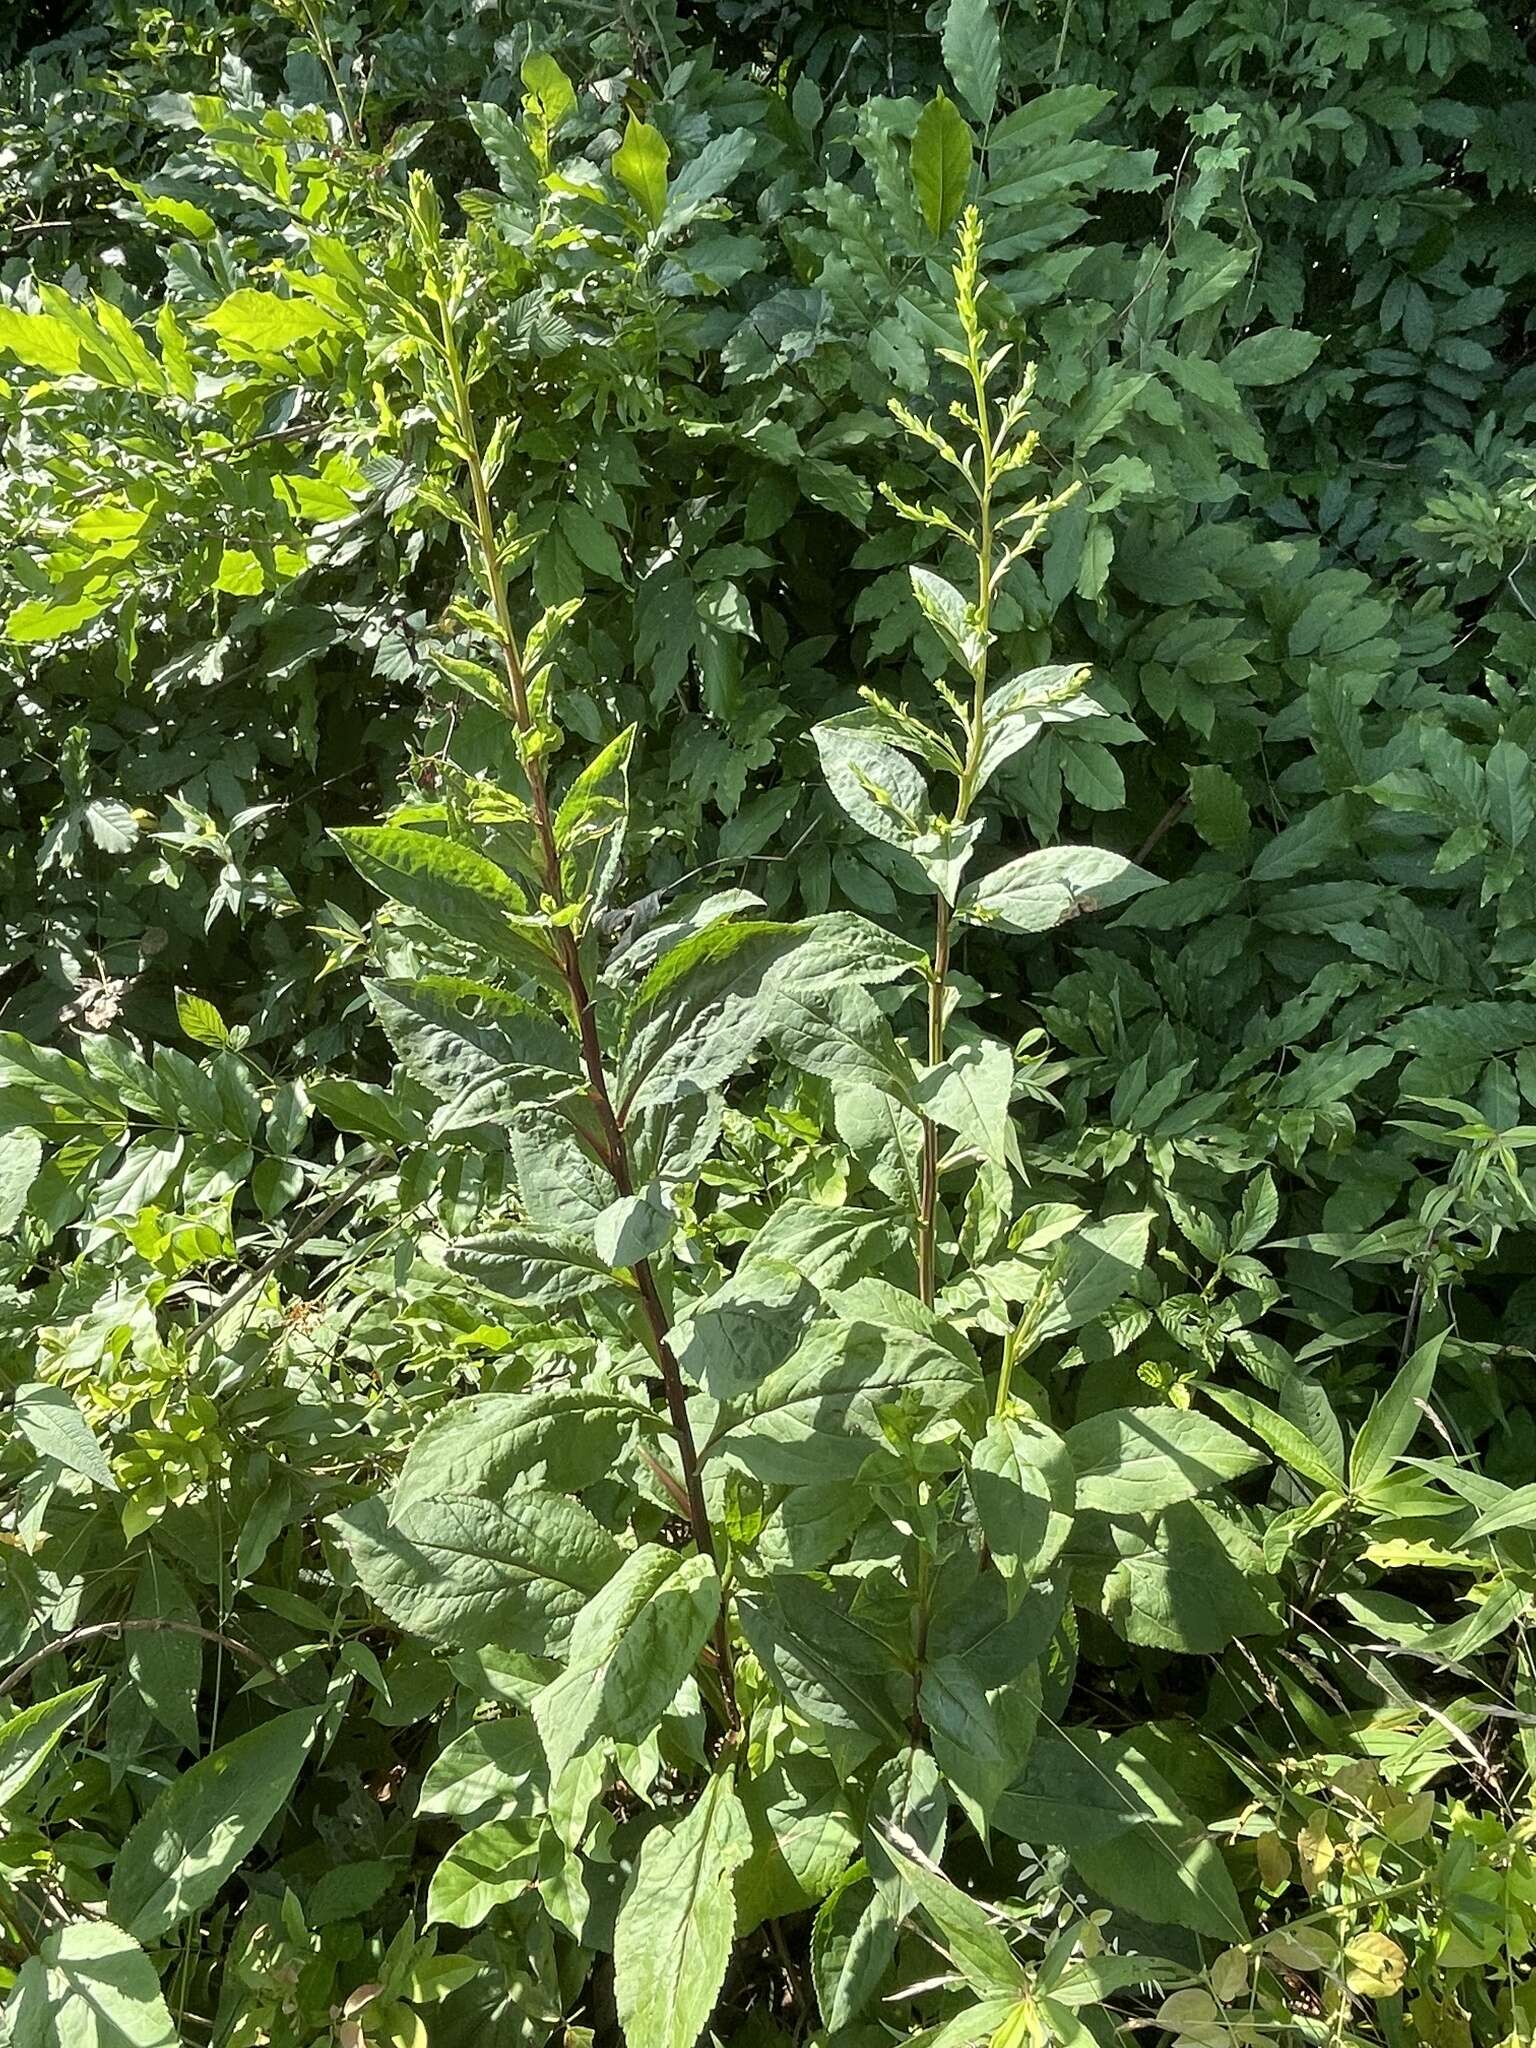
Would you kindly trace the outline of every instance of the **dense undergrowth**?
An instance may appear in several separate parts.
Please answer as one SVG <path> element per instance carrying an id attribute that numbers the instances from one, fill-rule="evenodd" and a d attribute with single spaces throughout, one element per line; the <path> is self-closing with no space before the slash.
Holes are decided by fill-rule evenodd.
<path id="1" fill-rule="evenodd" d="M 1513 2048 L 1536 2033 L 1531 1604 L 1536 1581 L 1536 799 L 1535 78 L 1530 20 L 1489 0 L 943 0 L 934 5 L 412 0 L 17 15 L 0 100 L 0 660 L 13 713 L 0 737 L 0 1346 L 7 1397 L 0 1618 L 0 1957 L 15 2048 L 489 2048 L 556 2041 L 1106 2048 L 1133 2031 L 1205 2047 Z"/>

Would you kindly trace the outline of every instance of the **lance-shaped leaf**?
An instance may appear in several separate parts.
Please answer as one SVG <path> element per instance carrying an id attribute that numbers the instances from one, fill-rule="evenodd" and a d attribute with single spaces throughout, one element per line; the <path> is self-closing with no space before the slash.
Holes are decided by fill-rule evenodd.
<path id="1" fill-rule="evenodd" d="M 285 1803 L 300 1770 L 318 1724 L 318 1710 L 305 1708 L 277 1716 L 212 1752 L 170 1783 L 130 1832 L 113 1866 L 109 1902 L 111 1917 L 141 1941 L 149 1941 L 212 1902 L 226 1879 L 245 1858 Z"/>
<path id="2" fill-rule="evenodd" d="M 916 1899 L 939 1942 L 971 1987 L 980 1994 L 1021 1993 L 1028 1979 L 998 1923 L 977 1900 L 955 1887 L 914 1839 L 893 1828 L 886 1836 L 886 1851 L 901 1873 L 903 1884 Z"/>
<path id="3" fill-rule="evenodd" d="M 642 1844 L 633 1877 L 619 1910 L 614 1941 L 614 1991 L 627 2048 L 693 2048 L 709 2019 L 724 1980 L 735 1925 L 734 1872 L 752 1852 L 749 1824 L 727 1774 L 714 1776 L 694 1804 L 677 1822 L 653 1828 Z"/>
<path id="4" fill-rule="evenodd" d="M 974 924 L 997 925 L 1023 934 L 1049 930 L 1074 916 L 1091 913 L 1123 901 L 1157 884 L 1157 879 L 1123 856 L 1105 849 L 1085 846 L 1043 849 L 1012 860 L 963 890 L 956 907 L 958 918 Z"/>
<path id="5" fill-rule="evenodd" d="M 577 1617 L 571 1632 L 566 1670 L 532 1700 L 531 1710 L 541 1735 L 552 1776 L 558 1776 L 568 1762 L 604 1737 L 634 1745 L 651 1733 L 687 1679 L 719 1612 L 720 1584 L 713 1562 L 702 1556 L 686 1557 L 653 1543 L 640 1546 Z"/>
<path id="6" fill-rule="evenodd" d="M 100 1445 L 71 1395 L 62 1388 L 33 1382 L 18 1388 L 14 1397 L 13 1416 L 16 1426 L 39 1457 L 53 1460 L 65 1470 L 77 1474 L 108 1491 L 118 1491 L 118 1483 Z"/>
<path id="7" fill-rule="evenodd" d="M 1385 1474 L 1410 1441 L 1424 1420 L 1424 1406 L 1430 1392 L 1444 1339 L 1443 1332 L 1431 1338 L 1413 1354 L 1373 1406 L 1357 1436 L 1350 1456 L 1349 1487 L 1356 1494 L 1362 1493 Z"/>
<path id="8" fill-rule="evenodd" d="M 636 200 L 653 228 L 659 226 L 666 210 L 667 194 L 667 173 L 671 151 L 658 130 L 631 114 L 623 142 L 610 160 L 614 174 Z"/>
<path id="9" fill-rule="evenodd" d="M 1266 1463 L 1265 1456 L 1214 1420 L 1195 1411 L 1166 1408 L 1112 1409 L 1076 1424 L 1066 1433 L 1065 1443 L 1076 1473 L 1078 1507 L 1120 1515 L 1153 1513 L 1196 1496 Z"/>
<path id="10" fill-rule="evenodd" d="M 911 154 L 912 179 L 922 217 L 931 234 L 938 238 L 952 225 L 964 205 L 973 159 L 973 139 L 969 129 L 953 103 L 941 90 L 925 108 L 915 129 Z"/>
<path id="11" fill-rule="evenodd" d="M 102 1681 L 95 1680 L 38 1702 L 0 1722 L 0 1813 L 12 1814 L 18 1806 L 21 1796 L 50 1756 L 66 1730 L 99 1691 Z"/>
<path id="12" fill-rule="evenodd" d="M 429 1886 L 426 1917 L 428 1925 L 445 1924 L 463 1928 L 477 1927 L 494 1907 L 518 1896 L 532 1885 L 538 1873 L 543 1829 L 537 1822 L 498 1819 L 481 1823 L 455 1842 L 437 1864 Z"/>
<path id="13" fill-rule="evenodd" d="M 990 692 L 984 706 L 977 781 L 978 791 L 1008 761 L 1033 742 L 1048 726 L 1102 713 L 1102 706 L 1084 689 L 1092 671 L 1084 667 L 1047 666 L 1020 673 Z"/>
<path id="14" fill-rule="evenodd" d="M 990 121 L 996 104 L 1001 62 L 999 27 L 990 0 L 949 0 L 942 37 L 942 54 L 951 78 L 975 119 L 983 125 Z"/>
<path id="15" fill-rule="evenodd" d="M 898 1915 L 861 1863 L 851 1869 L 819 1910 L 812 1930 L 811 1953 L 812 1978 L 825 2027 L 834 2035 L 855 2023 L 871 2005 L 894 1958 L 899 1930 Z"/>
<path id="16" fill-rule="evenodd" d="M 555 833 L 567 901 L 593 908 L 606 905 L 619 872 L 629 814 L 628 774 L 636 730 L 632 725 L 606 746 L 576 779 L 560 806 L 555 819 Z"/>
<path id="17" fill-rule="evenodd" d="M 524 893 L 486 856 L 457 842 L 398 825 L 340 828 L 332 834 L 364 879 L 382 894 L 413 909 L 452 936 L 495 956 L 557 988 L 564 989 L 551 941 L 539 920 L 527 915 Z"/>
<path id="18" fill-rule="evenodd" d="M 1108 1740 L 1087 1729 L 1065 1729 L 1040 1736 L 1017 1782 L 997 1804 L 995 1825 L 1025 1843 L 1063 1848 L 1084 1880 L 1111 1902 L 1148 1921 L 1177 1924 L 1231 1943 L 1248 1938 L 1235 1887 L 1217 1848 L 1198 1821 L 1181 1806 L 1169 1785 L 1136 1749 L 1134 1736 Z"/>

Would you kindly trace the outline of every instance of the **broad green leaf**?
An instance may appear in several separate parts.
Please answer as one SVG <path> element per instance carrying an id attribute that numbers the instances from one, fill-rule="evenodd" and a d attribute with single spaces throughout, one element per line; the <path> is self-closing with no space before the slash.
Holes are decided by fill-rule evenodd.
<path id="1" fill-rule="evenodd" d="M 0 307 L 0 349 L 15 356 L 20 363 L 53 376 L 67 376 L 80 369 L 81 345 L 79 337 L 66 322 L 51 314 L 26 312 L 14 307 Z"/>
<path id="2" fill-rule="evenodd" d="M 398 1518 L 410 1504 L 452 1493 L 496 1498 L 515 1488 L 533 1486 L 559 1493 L 578 1493 L 612 1471 L 633 1431 L 657 1426 L 654 1408 L 633 1395 L 606 1389 L 556 1385 L 514 1393 L 476 1395 L 451 1402 L 412 1439 L 391 1497 L 391 1512 Z"/>
<path id="3" fill-rule="evenodd" d="M 978 791 L 1004 765 L 1032 743 L 1052 725 L 1103 714 L 1101 705 L 1085 691 L 1092 672 L 1087 667 L 1049 666 L 1023 672 L 989 692 L 984 707 L 977 779 Z"/>
<path id="4" fill-rule="evenodd" d="M 623 142 L 610 161 L 615 175 L 638 203 L 653 228 L 659 226 L 666 210 L 667 196 L 667 173 L 670 156 L 668 145 L 658 131 L 631 114 Z"/>
<path id="5" fill-rule="evenodd" d="M 1037 1719 L 1035 1695 L 1026 1682 L 990 1690 L 977 1670 L 964 1657 L 931 1655 L 922 1667 L 917 1706 L 936 1760 L 954 1797 L 980 1835 L 986 1840 L 996 1802 L 1017 1774 L 1033 1741 Z"/>
<path id="6" fill-rule="evenodd" d="M 416 1805 L 417 1814 L 447 1816 L 471 1827 L 488 1820 L 532 1819 L 544 1810 L 548 1789 L 548 1772 L 537 1729 L 531 1718 L 519 1715 L 508 1718 L 478 1721 L 441 1751 L 426 1771 Z"/>
<path id="7" fill-rule="evenodd" d="M 42 599 L 25 601 L 6 616 L 5 639 L 13 644 L 23 645 L 59 639 L 100 616 L 120 593 L 117 587 L 104 579 L 93 584 L 90 591 L 70 600 L 59 602 Z"/>
<path id="8" fill-rule="evenodd" d="M 1251 829 L 1250 809 L 1242 787 L 1226 768 L 1218 764 L 1208 763 L 1194 767 L 1190 777 L 1192 816 L 1196 831 L 1207 844 L 1222 850 L 1236 850 L 1246 845 Z"/>
<path id="9" fill-rule="evenodd" d="M 903 1884 L 896 1860 L 887 1853 L 886 1843 L 888 1835 L 915 1842 L 932 1861 L 941 1864 L 948 1835 L 950 1796 L 934 1757 L 913 1742 L 877 1772 L 866 1803 L 864 1841 L 866 1864 L 879 1892 L 898 1918 L 904 1918 L 916 1905 L 915 1895 Z"/>
<path id="10" fill-rule="evenodd" d="M 646 1543 L 630 1555 L 618 1572 L 582 1610 L 572 1626 L 566 1670 L 530 1702 L 552 1773 L 557 1776 L 571 1759 L 605 1737 L 635 1745 L 652 1732 L 688 1677 L 720 1610 L 720 1583 L 713 1563 L 704 1556 L 685 1557 L 661 1546 Z"/>
<path id="11" fill-rule="evenodd" d="M 12 1130 L 0 1137 L 0 1238 L 9 1237 L 25 1212 L 28 1194 L 42 1164 L 43 1146 L 35 1133 L 27 1130 Z"/>
<path id="12" fill-rule="evenodd" d="M 34 1704 L 0 1721 L 0 1812 L 11 1814 L 27 1787 L 42 1768 L 67 1729 L 99 1691 L 102 1681 L 95 1680 Z"/>
<path id="13" fill-rule="evenodd" d="M 737 1789 L 754 1839 L 752 1857 L 738 1868 L 735 1881 L 738 1914 L 737 1943 L 765 1920 L 814 1909 L 834 1889 L 857 1848 L 858 1832 L 850 1812 L 850 1794 L 841 1785 L 829 1759 L 806 1749 L 791 1746 L 758 1774 L 742 1778 Z"/>
<path id="14" fill-rule="evenodd" d="M 170 1783 L 131 1830 L 113 1866 L 109 1902 L 111 1916 L 139 1940 L 148 1942 L 209 1905 L 285 1804 L 307 1754 L 317 1726 L 317 1710 L 298 1709 L 276 1717 L 221 1746 Z"/>
<path id="15" fill-rule="evenodd" d="M 197 1708 L 202 1675 L 204 1643 L 189 1629 L 150 1627 L 132 1630 L 125 1636 L 125 1660 L 129 1677 L 154 1718 L 190 1752 L 202 1747 Z M 158 1552 L 150 1551 L 145 1557 L 134 1586 L 132 1614 L 135 1619 L 197 1624 L 198 1610 L 183 1581 Z"/>
<path id="16" fill-rule="evenodd" d="M 1235 1637 L 1276 1634 L 1284 1627 L 1282 1606 L 1275 1584 L 1264 1571 L 1258 1547 L 1235 1524 L 1200 1500 L 1180 1502 L 1160 1515 L 1149 1534 L 1126 1532 L 1120 1540 L 1121 1555 L 1104 1586 L 1104 1615 L 1127 1641 L 1145 1647 L 1189 1653 L 1219 1654 Z"/>
<path id="17" fill-rule="evenodd" d="M 930 1339 L 913 1332 L 856 1321 L 820 1324 L 785 1364 L 774 1371 L 739 1404 L 740 1419 L 724 1428 L 711 1445 L 709 1455 L 729 1455 L 766 1483 L 792 1485 L 854 1478 L 874 1447 L 884 1441 L 879 1411 L 898 1406 L 932 1420 L 973 1410 L 981 1395 L 980 1369 Z"/>
<path id="18" fill-rule="evenodd" d="M 832 1082 L 836 1087 L 855 1086 L 874 1088 L 910 1106 L 912 1101 L 912 1070 L 882 1011 L 865 989 L 853 984 L 812 993 L 800 989 L 793 978 L 786 978 L 775 990 L 769 1016 L 768 1036 L 774 1050 L 790 1067 Z"/>
<path id="19" fill-rule="evenodd" d="M 923 774 L 906 756 L 871 734 L 854 713 L 852 723 L 841 720 L 825 721 L 812 731 L 830 792 L 853 822 L 879 840 L 908 850 L 933 830 L 933 818 Z"/>
<path id="20" fill-rule="evenodd" d="M 1273 328 L 1242 338 L 1222 359 L 1221 368 L 1234 384 L 1241 386 L 1267 386 L 1292 381 L 1311 367 L 1322 346 L 1321 336 L 1300 329 Z"/>
<path id="21" fill-rule="evenodd" d="M 39 1457 L 55 1460 L 64 1470 L 80 1475 L 109 1491 L 118 1491 L 118 1484 L 103 1451 L 72 1397 L 61 1388 L 32 1382 L 16 1390 L 13 1413 L 16 1426 Z"/>
<path id="22" fill-rule="evenodd" d="M 923 220 L 933 237 L 943 236 L 958 217 L 966 199 L 973 159 L 972 133 L 952 102 L 941 90 L 925 108 L 915 130 L 911 152 L 912 179 Z"/>
<path id="23" fill-rule="evenodd" d="M 271 292 L 242 287 L 231 294 L 196 323 L 210 330 L 230 354 L 281 359 L 299 345 L 339 333 L 337 317 L 312 298 L 281 297 Z"/>
<path id="24" fill-rule="evenodd" d="M 531 1230 L 510 1226 L 452 1246 L 445 1257 L 449 1269 L 524 1307 L 553 1308 L 573 1303 L 615 1286 L 613 1270 L 597 1252 L 589 1236 L 573 1230 Z"/>
<path id="25" fill-rule="evenodd" d="M 523 999 L 469 979 L 436 975 L 414 980 L 376 980 L 365 983 L 378 1020 L 405 1070 L 445 1106 L 434 1124 L 440 1131 L 461 1128 L 489 1119 L 505 1121 L 528 1102 L 558 1100 L 579 1088 L 580 1054 L 574 1037 Z"/>
<path id="26" fill-rule="evenodd" d="M 916 1095 L 917 1105 L 927 1117 L 959 1135 L 964 1144 L 983 1158 L 1001 1164 L 1007 1153 L 1009 1103 L 1013 1086 L 1014 1062 L 1008 1047 L 995 1039 L 977 1039 L 957 1046 L 941 1065 L 927 1070 L 920 1078 Z"/>
<path id="27" fill-rule="evenodd" d="M 654 1827 L 642 1843 L 633 1877 L 619 1910 L 614 1941 L 614 1985 L 618 2014 L 628 2048 L 694 2048 L 709 2019 L 724 1980 L 735 1924 L 733 1873 L 750 1856 L 752 1844 L 748 1822 L 727 1773 L 713 1777 L 693 1805 L 678 1821 Z"/>
<path id="28" fill-rule="evenodd" d="M 1089 914 L 1121 902 L 1157 884 L 1157 880 L 1125 857 L 1099 847 L 1048 848 L 1018 857 L 966 888 L 959 897 L 956 916 L 972 924 L 995 925 L 1024 934 L 1046 931 L 1077 915 Z"/>
<path id="29" fill-rule="evenodd" d="M 761 1259 L 745 1261 L 742 1269 L 680 1321 L 674 1332 L 674 1344 L 680 1364 L 690 1380 L 719 1401 L 732 1401 L 748 1393 L 793 1354 L 818 1301 L 817 1292 L 800 1271 L 787 1264 Z"/>
<path id="30" fill-rule="evenodd" d="M 613 1269 L 630 1268 L 654 1256 L 665 1247 L 678 1226 L 677 1214 L 667 1206 L 659 1188 L 653 1184 L 647 1189 L 614 1199 L 594 1221 L 593 1242 L 599 1257 Z"/>
<path id="31" fill-rule="evenodd" d="M 1352 1494 L 1363 1494 L 1388 1471 L 1424 1422 L 1423 1407 L 1431 1390 L 1444 1337 L 1442 1333 L 1428 1340 L 1411 1356 L 1385 1392 L 1377 1400 L 1360 1429 L 1350 1454 L 1349 1489 Z"/>
<path id="32" fill-rule="evenodd" d="M 1077 1475 L 1077 1506 L 1118 1515 L 1154 1513 L 1234 1479 L 1266 1462 L 1261 1454 L 1212 1419 L 1193 1411 L 1169 1407 L 1109 1410 L 1072 1426 L 1064 1440 Z"/>
<path id="33" fill-rule="evenodd" d="M 750 1646 L 780 1695 L 822 1730 L 901 1743 L 911 1703 L 911 1680 L 882 1638 L 849 1614 L 837 1596 L 809 1577 L 778 1572 L 764 1588 L 755 1587 L 737 1596 L 736 1613 Z M 858 1744 L 858 1754 L 869 1748 L 866 1739 Z"/>
<path id="34" fill-rule="evenodd" d="M 363 878 L 382 894 L 413 909 L 451 935 L 563 989 L 550 941 L 536 919 L 525 917 L 525 900 L 520 889 L 489 858 L 459 843 L 400 826 L 342 827 L 331 833 Z"/>
<path id="35" fill-rule="evenodd" d="M 73 1922 L 44 1938 L 37 1952 L 22 1964 L 3 2014 L 10 2048 L 181 2048 L 181 2041 L 162 1995 L 156 1969 L 134 1938 L 108 1920 L 90 1919 Z"/>
<path id="36" fill-rule="evenodd" d="M 777 990 L 791 983 L 800 999 L 851 983 L 873 985 L 896 979 L 924 960 L 920 951 L 857 916 L 841 912 L 799 923 L 715 923 L 674 947 L 649 971 L 636 994 L 628 1019 L 619 1093 L 626 1121 L 642 1107 L 712 1090 L 751 1062 L 774 1020 Z"/>
<path id="37" fill-rule="evenodd" d="M 1000 34 L 990 0 L 949 0 L 942 36 L 942 55 L 951 79 L 975 120 L 984 125 L 989 122 L 995 109 L 1000 69 Z"/>
<path id="38" fill-rule="evenodd" d="M 1522 845 L 1536 819 L 1531 787 L 1531 764 L 1527 751 L 1510 739 L 1502 739 L 1490 749 L 1483 769 L 1491 820 L 1505 845 L 1513 849 Z"/>
<path id="39" fill-rule="evenodd" d="M 906 1212 L 916 1215 L 919 1206 L 922 1139 L 922 1124 L 917 1112 L 900 1103 L 888 1093 L 854 1084 L 839 1088 L 834 1094 L 833 1113 L 835 1130 L 875 1189 Z"/>
<path id="40" fill-rule="evenodd" d="M 993 1417 L 969 1458 L 967 1481 L 986 1542 L 999 1571 L 1012 1587 L 1047 1572 L 1070 1533 L 1076 1498 L 1076 1473 L 1064 1441 L 1044 1424 L 1024 1418 Z"/>
<path id="41" fill-rule="evenodd" d="M 392 1522 L 376 1496 L 330 1517 L 367 1595 L 395 1624 L 441 1647 L 471 1649 L 492 1646 L 540 1656 L 560 1650 L 575 1616 L 618 1567 L 622 1557 L 616 1542 L 577 1502 L 530 1487 L 495 1501 L 451 1494 L 409 1500 Z"/>
<path id="42" fill-rule="evenodd" d="M 207 999 L 185 990 L 177 990 L 175 998 L 175 1008 L 178 1025 L 189 1039 L 215 1050 L 228 1048 L 231 1034 L 216 1005 Z"/>
<path id="43" fill-rule="evenodd" d="M 528 55 L 521 65 L 520 78 L 525 91 L 525 106 L 532 103 L 548 134 L 552 136 L 577 109 L 577 98 L 570 81 L 555 59 L 547 53 L 540 52 Z"/>
<path id="44" fill-rule="evenodd" d="M 478 1926 L 495 1906 L 518 1896 L 532 1885 L 539 1871 L 542 1822 L 496 1819 L 478 1825 L 452 1845 L 435 1866 L 428 1891 L 426 1924 L 469 1928 Z"/>
<path id="45" fill-rule="evenodd" d="M 1038 1740 L 1018 1781 L 997 1805 L 996 1826 L 1025 1843 L 1063 1847 L 1083 1879 L 1110 1902 L 1148 1921 L 1178 1924 L 1230 1943 L 1248 1938 L 1234 1885 L 1217 1848 L 1199 1823 L 1181 1807 L 1168 1785 L 1137 1751 L 1134 1736 L 1109 1740 L 1089 1730 L 1063 1729 Z"/>
<path id="46" fill-rule="evenodd" d="M 1053 1234 L 1036 1250 L 1028 1241 L 1017 1255 L 997 1260 L 980 1269 L 978 1277 L 1008 1301 L 1019 1303 L 1026 1311 L 1021 1324 L 1031 1345 L 1084 1325 L 1133 1290 L 1145 1266 L 1152 1219 L 1150 1211 L 1126 1212 L 1071 1231 L 1064 1243 Z"/>
<path id="47" fill-rule="evenodd" d="M 952 656 L 973 680 L 980 675 L 987 648 L 970 602 L 953 584 L 933 570 L 923 567 L 911 567 L 908 573 L 913 594 L 924 617 Z"/>

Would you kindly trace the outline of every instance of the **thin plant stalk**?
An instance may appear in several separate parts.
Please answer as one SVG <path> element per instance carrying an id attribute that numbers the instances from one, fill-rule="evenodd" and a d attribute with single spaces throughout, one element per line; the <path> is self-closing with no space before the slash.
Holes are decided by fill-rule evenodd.
<path id="1" fill-rule="evenodd" d="M 520 739 L 544 894 L 557 912 L 568 907 L 543 761 L 518 637 L 513 624 L 509 593 L 477 423 L 460 350 L 452 293 L 439 276 L 434 279 L 440 317 L 440 345 L 451 388 L 455 426 L 468 479 L 473 512 L 472 563 L 486 589 L 507 686 L 508 708 Z M 661 1378 L 682 1471 L 688 1518 L 695 1548 L 718 1566 L 719 1555 L 703 1492 L 698 1454 L 688 1414 L 686 1389 L 671 1341 L 671 1323 L 648 1261 L 641 1259 L 630 1269 L 643 1314 L 647 1345 Z M 583 969 L 578 938 L 566 923 L 554 927 L 559 965 L 578 1036 L 590 1102 L 599 1123 L 602 1161 L 621 1197 L 634 1193 L 626 1136 L 614 1106 L 604 1065 L 594 1000 Z M 729 1721 L 736 1721 L 730 1648 L 724 1608 L 715 1629 L 715 1651 Z"/>

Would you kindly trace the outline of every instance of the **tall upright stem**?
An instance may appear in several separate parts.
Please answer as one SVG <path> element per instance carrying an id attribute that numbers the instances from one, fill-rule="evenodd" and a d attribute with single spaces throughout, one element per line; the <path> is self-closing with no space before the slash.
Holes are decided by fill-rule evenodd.
<path id="1" fill-rule="evenodd" d="M 928 1307 L 933 1305 L 936 1291 L 935 1238 L 940 1142 L 938 1127 L 932 1118 L 923 1117 L 917 1248 L 920 1298 Z M 927 1061 L 930 1067 L 939 1065 L 944 1057 L 946 990 L 950 944 L 950 908 L 941 895 L 936 908 L 935 946 L 928 990 Z"/>
<path id="2" fill-rule="evenodd" d="M 476 421 L 458 343 L 450 292 L 439 278 L 438 293 L 442 347 L 451 385 L 456 423 L 470 484 L 480 574 L 488 593 L 514 721 L 525 742 L 536 734 L 519 643 L 512 620 L 508 588 Z M 718 1553 L 704 1496 L 696 1446 L 688 1414 L 686 1389 L 671 1341 L 671 1323 L 648 1261 L 640 1259 L 631 1270 L 645 1319 L 649 1347 L 662 1381 L 684 1481 L 691 1531 L 696 1549 L 718 1564 Z M 589 1098 L 601 1131 L 604 1162 L 621 1197 L 634 1193 L 626 1135 L 614 1107 L 603 1060 L 595 1006 L 582 963 L 578 937 L 562 924 L 554 930 L 560 968 L 577 1031 Z M 559 909 L 567 900 L 542 757 L 536 746 L 524 746 L 522 754 L 546 897 Z M 720 1681 L 731 1722 L 736 1720 L 732 1665 L 724 1608 L 714 1631 Z"/>
<path id="3" fill-rule="evenodd" d="M 982 752 L 993 575 L 994 537 L 993 502 L 997 455 L 986 397 L 986 374 L 974 338 L 969 353 L 982 472 L 976 486 L 979 520 L 974 544 L 978 567 L 976 619 L 980 651 L 976 666 L 965 759 L 959 781 L 954 820 L 956 828 L 965 824 L 976 789 Z M 923 1116 L 917 1242 L 919 1296 L 931 1308 L 936 1296 L 935 1250 L 940 1152 L 940 1131 L 932 1118 Z M 944 1061 L 952 916 L 949 901 L 940 893 L 936 904 L 935 936 L 928 991 L 927 1062 L 931 1069 Z"/>

